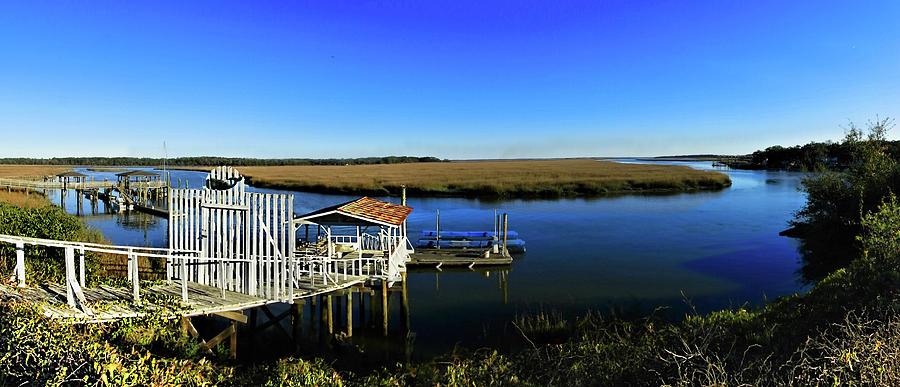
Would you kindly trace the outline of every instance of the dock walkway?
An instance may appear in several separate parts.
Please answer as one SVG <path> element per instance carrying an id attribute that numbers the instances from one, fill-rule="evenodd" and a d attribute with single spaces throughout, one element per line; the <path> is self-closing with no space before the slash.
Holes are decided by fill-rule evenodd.
<path id="1" fill-rule="evenodd" d="M 188 304 L 181 303 L 182 285 L 180 279 L 172 284 L 159 285 L 141 290 L 141 300 L 158 300 L 164 297 L 180 302 L 167 308 L 155 302 L 134 303 L 131 289 L 105 286 L 83 289 L 87 305 L 91 306 L 92 314 L 68 305 L 66 291 L 63 285 L 44 285 L 22 288 L 0 286 L 0 299 L 7 301 L 24 302 L 39 305 L 46 317 L 65 320 L 74 323 L 95 323 L 111 321 L 124 318 L 138 317 L 157 312 L 168 318 L 188 317 L 244 310 L 278 302 L 273 300 L 232 291 L 226 291 L 224 298 L 219 288 L 188 282 L 187 286 L 189 299 Z M 335 283 L 326 284 L 321 277 L 314 281 L 317 285 L 303 284 L 294 290 L 293 299 L 302 299 L 343 289 L 363 283 L 367 278 L 360 276 L 350 276 Z"/>

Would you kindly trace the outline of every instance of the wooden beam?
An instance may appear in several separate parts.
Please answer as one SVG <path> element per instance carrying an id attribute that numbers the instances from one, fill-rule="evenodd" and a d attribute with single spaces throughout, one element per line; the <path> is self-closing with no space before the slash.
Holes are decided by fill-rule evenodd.
<path id="1" fill-rule="evenodd" d="M 248 321 L 248 316 L 244 315 L 242 311 L 226 311 L 224 312 L 217 312 L 213 314 L 227 319 L 246 324 Z"/>
<path id="2" fill-rule="evenodd" d="M 234 322 L 226 328 L 221 331 L 221 332 L 211 339 L 206 343 L 201 345 L 208 349 L 214 348 L 220 342 L 236 333 L 236 328 Z"/>

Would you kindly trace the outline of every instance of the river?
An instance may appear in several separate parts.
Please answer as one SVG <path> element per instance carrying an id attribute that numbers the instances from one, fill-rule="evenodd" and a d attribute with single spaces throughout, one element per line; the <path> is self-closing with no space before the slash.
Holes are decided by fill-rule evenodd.
<path id="1" fill-rule="evenodd" d="M 434 229 L 435 211 L 440 209 L 442 230 L 490 230 L 495 209 L 509 214 L 509 225 L 526 241 L 527 253 L 516 259 L 501 282 L 498 272 L 483 271 L 410 272 L 408 281 L 411 335 L 401 337 L 394 327 L 389 342 L 379 337 L 379 329 L 354 329 L 353 344 L 367 348 L 403 347 L 414 358 L 425 358 L 452 350 L 457 343 L 467 346 L 498 345 L 518 340 L 510 324 L 517 316 L 542 312 L 557 314 L 569 320 L 590 310 L 608 314 L 611 310 L 628 315 L 638 315 L 663 306 L 667 315 L 675 318 L 693 309 L 699 312 L 764 303 L 765 299 L 807 290 L 798 273 L 800 258 L 795 240 L 777 235 L 805 202 L 805 194 L 798 190 L 803 174 L 790 172 L 726 170 L 734 185 L 721 191 L 660 195 L 635 195 L 590 199 L 488 201 L 458 198 L 410 198 L 407 204 L 415 209 L 408 219 L 409 238 L 414 241 L 421 229 Z M 111 214 L 101 202 L 94 210 L 86 199 L 82 209 L 84 222 L 100 230 L 115 244 L 167 246 L 166 220 L 141 213 Z M 349 196 L 291 192 L 294 196 L 294 210 L 300 214 L 357 198 Z M 200 187 L 206 173 L 172 170 L 172 183 Z M 265 340 L 257 340 L 247 348 L 255 356 L 277 353 Z M 62 203 L 69 213 L 78 213 L 75 195 L 69 194 Z M 710 162 L 662 162 L 710 170 Z M 78 167 L 79 172 L 93 174 L 94 180 L 114 179 L 114 173 L 91 172 Z M 401 320 L 399 302 L 392 302 L 392 322 Z M 52 201 L 60 203 L 59 191 L 47 193 Z M 276 330 L 268 334 L 270 340 L 281 341 Z M 399 356 L 394 352 L 385 348 L 385 357 Z M 285 192 L 252 188 L 256 192 Z M 399 198 L 379 198 L 396 202 Z"/>

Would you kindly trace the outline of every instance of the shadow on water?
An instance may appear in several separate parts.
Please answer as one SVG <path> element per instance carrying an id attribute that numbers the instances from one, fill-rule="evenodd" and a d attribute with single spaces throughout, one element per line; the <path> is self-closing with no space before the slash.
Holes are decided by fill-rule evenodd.
<path id="1" fill-rule="evenodd" d="M 844 230 L 827 230 L 818 229 L 814 230 L 805 230 L 802 234 L 792 236 L 799 241 L 798 250 L 801 256 L 801 267 L 797 270 L 798 276 L 804 283 L 811 285 L 823 279 L 834 271 L 847 266 L 853 258 L 860 254 L 857 242 L 854 237 L 855 233 Z"/>

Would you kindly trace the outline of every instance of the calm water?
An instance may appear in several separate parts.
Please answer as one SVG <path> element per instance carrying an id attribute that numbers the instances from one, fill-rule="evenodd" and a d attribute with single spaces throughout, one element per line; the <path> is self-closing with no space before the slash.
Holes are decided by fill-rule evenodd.
<path id="1" fill-rule="evenodd" d="M 764 299 L 806 290 L 797 273 L 800 258 L 795 241 L 777 235 L 806 200 L 798 188 L 802 173 L 728 170 L 734 185 L 722 191 L 661 196 L 627 196 L 595 199 L 521 200 L 498 202 L 445 198 L 438 199 L 410 198 L 408 203 L 414 210 L 407 222 L 411 240 L 423 229 L 434 229 L 435 211 L 440 208 L 442 230 L 490 230 L 495 209 L 509 213 L 510 228 L 526 241 L 527 254 L 517 259 L 508 272 L 505 293 L 497 272 L 411 272 L 408 279 L 413 356 L 425 357 L 449 351 L 457 343 L 472 346 L 494 344 L 514 334 L 508 323 L 518 315 L 544 310 L 572 316 L 591 310 L 605 312 L 613 308 L 628 311 L 645 312 L 659 306 L 671 307 L 669 314 L 676 316 L 685 311 L 684 294 L 700 312 L 724 307 L 761 303 Z M 94 210 L 85 199 L 82 211 L 87 223 L 99 229 L 116 244 L 166 246 L 166 220 L 140 213 L 108 214 L 102 203 Z M 296 213 L 303 213 L 356 198 L 352 197 L 294 192 Z M 396 334 L 386 341 L 374 330 L 354 327 L 354 344 L 366 347 L 400 346 L 399 328 L 391 327 Z M 172 171 L 172 181 L 199 188 L 205 173 Z M 391 322 L 401 321 L 399 299 L 393 300 Z M 77 213 L 75 194 L 65 197 L 65 209 Z M 709 170 L 710 163 L 672 162 Z M 114 174 L 93 172 L 95 180 L 114 179 Z M 277 329 L 267 334 L 272 341 L 284 341 Z M 252 354 L 270 350 L 267 344 L 248 349 Z M 59 192 L 50 192 L 51 199 L 60 204 Z"/>

